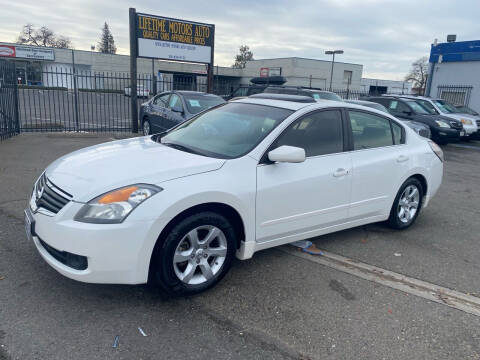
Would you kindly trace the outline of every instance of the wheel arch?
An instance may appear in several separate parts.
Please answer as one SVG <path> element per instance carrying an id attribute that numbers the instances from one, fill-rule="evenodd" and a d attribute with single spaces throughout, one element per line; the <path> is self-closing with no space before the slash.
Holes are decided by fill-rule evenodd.
<path id="1" fill-rule="evenodd" d="M 182 211 L 172 218 L 162 230 L 157 239 L 150 257 L 149 268 L 149 278 L 151 275 L 154 262 L 153 260 L 157 251 L 159 251 L 163 242 L 167 235 L 177 223 L 190 216 L 200 212 L 210 211 L 226 217 L 231 223 L 237 235 L 237 241 L 236 248 L 239 249 L 242 241 L 245 239 L 245 224 L 239 212 L 233 206 L 219 202 L 209 202 L 207 203 L 203 203 L 192 206 Z"/>

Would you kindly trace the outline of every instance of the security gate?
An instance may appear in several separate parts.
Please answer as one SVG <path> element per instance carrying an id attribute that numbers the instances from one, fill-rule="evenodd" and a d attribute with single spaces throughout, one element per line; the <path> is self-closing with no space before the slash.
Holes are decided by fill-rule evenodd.
<path id="1" fill-rule="evenodd" d="M 14 64 L 0 59 L 0 140 L 3 140 L 19 133 L 20 130 L 18 108 L 18 95 Z"/>

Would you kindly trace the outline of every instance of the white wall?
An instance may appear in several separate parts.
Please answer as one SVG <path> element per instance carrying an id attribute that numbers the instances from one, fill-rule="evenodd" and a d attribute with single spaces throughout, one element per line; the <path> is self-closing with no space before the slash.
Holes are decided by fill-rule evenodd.
<path id="1" fill-rule="evenodd" d="M 430 94 L 433 98 L 438 96 L 438 86 L 448 85 L 463 86 L 472 86 L 469 102 L 467 105 L 480 113 L 480 61 L 468 61 L 466 62 L 458 62 L 436 63 L 432 79 Z"/>

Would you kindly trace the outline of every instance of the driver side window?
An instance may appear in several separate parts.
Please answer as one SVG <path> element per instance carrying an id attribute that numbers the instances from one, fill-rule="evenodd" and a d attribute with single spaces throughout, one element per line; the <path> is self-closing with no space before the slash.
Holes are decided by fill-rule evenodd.
<path id="1" fill-rule="evenodd" d="M 343 131 L 342 118 L 340 110 L 329 110 L 325 111 L 320 111 L 309 114 L 291 124 L 280 136 L 275 143 L 275 147 L 286 145 L 299 147 L 304 149 L 307 157 L 323 155 L 343 152 L 344 147 L 343 138 Z"/>

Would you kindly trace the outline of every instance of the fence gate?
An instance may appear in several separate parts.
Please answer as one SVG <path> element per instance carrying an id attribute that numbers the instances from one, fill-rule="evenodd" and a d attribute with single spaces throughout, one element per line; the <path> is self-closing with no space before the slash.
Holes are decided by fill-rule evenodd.
<path id="1" fill-rule="evenodd" d="M 0 141 L 19 133 L 20 128 L 19 124 L 18 107 L 18 95 L 15 72 L 15 67 L 13 63 L 4 60 L 0 60 Z"/>

